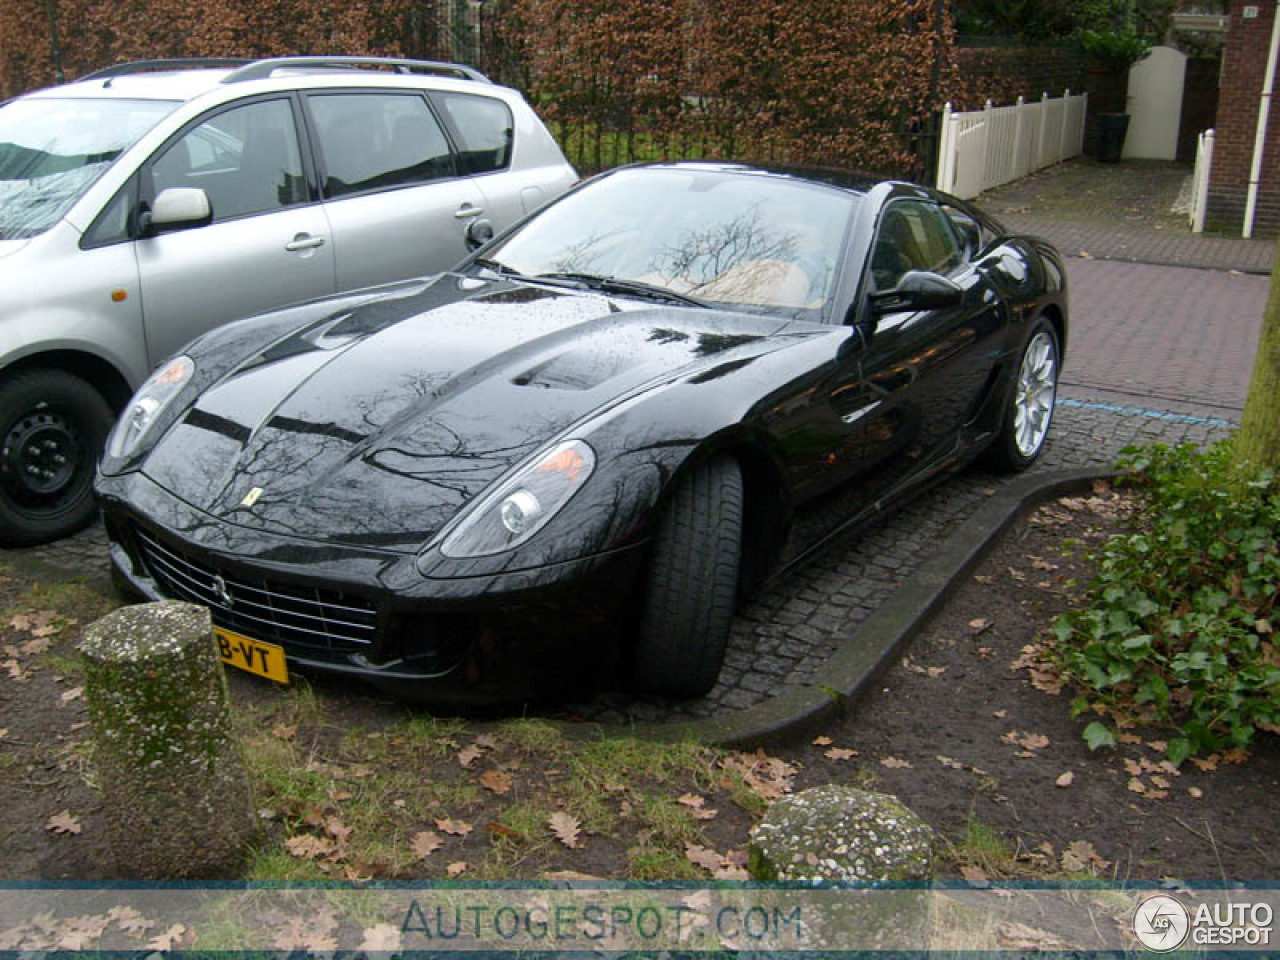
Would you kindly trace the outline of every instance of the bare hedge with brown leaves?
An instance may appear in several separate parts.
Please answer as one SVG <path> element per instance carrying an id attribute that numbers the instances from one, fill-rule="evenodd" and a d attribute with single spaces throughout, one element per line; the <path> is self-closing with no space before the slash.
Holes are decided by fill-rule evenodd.
<path id="1" fill-rule="evenodd" d="M 635 159 L 700 156 L 825 164 L 911 172 L 914 140 L 928 117 L 956 86 L 951 18 L 937 22 L 937 0 L 526 0 L 490 0 L 478 9 L 458 0 L 211 0 L 198 4 L 176 0 L 0 0 L 0 98 L 54 82 L 46 6 L 56 4 L 65 72 L 69 78 L 117 61 L 165 57 L 348 53 L 448 57 L 464 54 L 501 80 L 525 90 L 584 172 Z"/>

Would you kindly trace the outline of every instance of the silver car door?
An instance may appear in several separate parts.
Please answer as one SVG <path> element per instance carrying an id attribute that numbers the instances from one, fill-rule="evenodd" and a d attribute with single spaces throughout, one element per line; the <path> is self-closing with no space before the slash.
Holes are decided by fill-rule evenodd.
<path id="1" fill-rule="evenodd" d="M 152 202 L 165 188 L 202 188 L 209 200 L 213 217 L 205 224 L 145 235 L 135 243 L 150 361 L 155 365 L 190 339 L 215 325 L 334 291 L 334 252 L 328 223 L 321 205 L 312 201 L 300 148 L 293 104 L 288 96 L 251 101 L 211 115 L 176 138 L 145 167 L 143 179 L 144 202 Z"/>
<path id="2" fill-rule="evenodd" d="M 485 213 L 485 195 L 473 180 L 458 175 L 457 160 L 441 127 L 425 98 L 417 92 L 346 91 L 309 94 L 306 99 L 318 150 L 326 212 L 334 231 L 338 288 L 347 289 L 439 272 L 453 266 L 468 253 L 465 236 L 468 224 Z"/>

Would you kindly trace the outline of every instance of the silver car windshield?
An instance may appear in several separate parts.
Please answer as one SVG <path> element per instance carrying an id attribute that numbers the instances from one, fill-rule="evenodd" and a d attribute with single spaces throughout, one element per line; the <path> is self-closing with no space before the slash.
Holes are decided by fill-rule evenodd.
<path id="1" fill-rule="evenodd" d="M 13 101 L 0 108 L 0 240 L 28 238 L 49 229 L 108 168 L 119 155 L 180 104 L 173 101 L 111 99 L 65 99 L 35 98 Z"/>
<path id="2" fill-rule="evenodd" d="M 528 276 L 580 275 L 646 284 L 702 301 L 767 312 L 798 314 L 822 310 L 833 296 L 839 260 L 860 196 L 851 192 L 779 176 L 711 169 L 649 169 L 623 170 L 588 185 L 549 207 L 485 256 L 493 263 Z"/>

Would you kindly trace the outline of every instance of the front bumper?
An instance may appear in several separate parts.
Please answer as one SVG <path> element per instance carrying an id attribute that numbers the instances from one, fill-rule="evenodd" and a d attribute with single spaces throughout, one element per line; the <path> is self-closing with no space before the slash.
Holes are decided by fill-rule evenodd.
<path id="1" fill-rule="evenodd" d="M 284 647 L 290 669 L 354 676 L 396 695 L 441 704 L 463 705 L 536 701 L 571 693 L 576 699 L 608 673 L 622 647 L 621 627 L 644 556 L 645 543 L 560 564 L 477 577 L 430 579 L 418 572 L 413 555 L 357 545 L 324 543 L 257 531 L 216 519 L 179 500 L 139 473 L 98 478 L 97 490 L 108 534 L 113 577 L 123 590 L 151 600 L 178 599 L 207 605 L 217 626 Z"/>

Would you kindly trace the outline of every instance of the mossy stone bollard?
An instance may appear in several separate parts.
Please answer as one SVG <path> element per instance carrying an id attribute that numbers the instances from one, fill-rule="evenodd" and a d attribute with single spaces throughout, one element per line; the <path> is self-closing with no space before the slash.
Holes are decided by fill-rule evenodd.
<path id="1" fill-rule="evenodd" d="M 893 796 L 837 785 L 826 785 L 809 789 L 775 802 L 754 830 L 749 849 L 752 878 L 763 881 L 820 879 L 862 884 L 890 882 L 925 882 L 931 879 L 932 829 Z"/>
<path id="2" fill-rule="evenodd" d="M 895 797 L 839 785 L 813 787 L 775 802 L 753 832 L 748 850 L 751 879 L 765 881 L 833 882 L 883 890 L 876 899 L 866 901 L 853 897 L 841 903 L 816 931 L 816 942 L 829 949 L 886 950 L 920 952 L 928 946 L 931 927 L 933 830 Z"/>
<path id="3" fill-rule="evenodd" d="M 85 695 L 94 737 L 94 761 L 103 795 L 108 844 L 122 876 L 156 879 L 234 877 L 256 828 L 244 759 L 231 723 L 225 674 L 214 647 L 209 610 L 191 603 L 161 602 L 120 608 L 87 627 L 79 647 L 86 665 Z"/>

